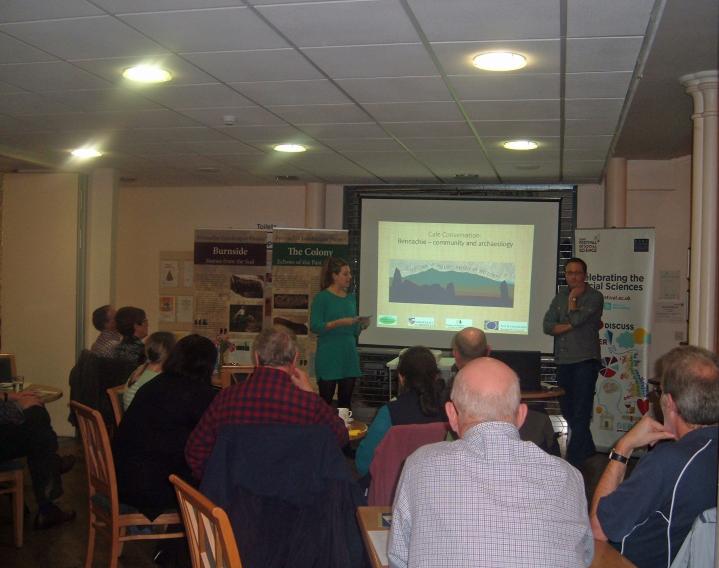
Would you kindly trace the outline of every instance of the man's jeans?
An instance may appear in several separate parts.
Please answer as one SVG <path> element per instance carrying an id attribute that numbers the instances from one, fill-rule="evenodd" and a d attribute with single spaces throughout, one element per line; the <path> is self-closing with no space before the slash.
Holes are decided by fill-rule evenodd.
<path id="1" fill-rule="evenodd" d="M 591 359 L 571 364 L 557 365 L 557 378 L 559 387 L 565 390 L 566 394 L 559 399 L 561 411 L 567 421 L 569 428 L 569 438 L 566 457 L 571 464 L 577 467 L 586 459 L 595 453 L 596 449 L 592 437 L 590 429 L 596 383 L 600 366 L 599 361 Z"/>

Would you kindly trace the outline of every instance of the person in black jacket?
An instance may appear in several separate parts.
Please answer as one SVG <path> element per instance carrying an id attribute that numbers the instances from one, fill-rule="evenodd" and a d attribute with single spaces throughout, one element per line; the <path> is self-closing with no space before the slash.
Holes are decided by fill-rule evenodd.
<path id="1" fill-rule="evenodd" d="M 214 344 L 208 339 L 197 335 L 189 335 L 178 342 L 170 353 L 162 373 L 139 389 L 123 418 L 113 441 L 113 447 L 120 503 L 135 507 L 152 520 L 166 510 L 177 508 L 175 492 L 167 477 L 173 473 L 187 480 L 193 479 L 184 457 L 184 448 L 189 435 L 216 394 L 210 383 L 217 355 Z"/>

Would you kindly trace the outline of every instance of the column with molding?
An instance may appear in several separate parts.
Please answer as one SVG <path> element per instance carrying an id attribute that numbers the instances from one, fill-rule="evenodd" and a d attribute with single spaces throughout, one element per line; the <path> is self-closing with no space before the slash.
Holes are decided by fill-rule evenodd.
<path id="1" fill-rule="evenodd" d="M 717 99 L 718 75 L 715 69 L 682 76 L 679 80 L 693 100 L 694 110 L 692 117 L 693 125 L 691 234 L 689 332 L 689 342 L 712 350 L 717 349 L 717 297 L 719 293 L 717 286 L 717 226 L 719 210 L 717 196 L 717 118 Z"/>
<path id="2" fill-rule="evenodd" d="M 626 227 L 627 195 L 627 159 L 619 157 L 614 157 L 609 160 L 605 182 L 605 206 L 604 225 L 608 228 L 616 227 L 621 228 Z"/>
<path id="3" fill-rule="evenodd" d="M 312 182 L 305 183 L 305 228 L 325 228 L 325 195 L 326 189 L 324 183 Z"/>

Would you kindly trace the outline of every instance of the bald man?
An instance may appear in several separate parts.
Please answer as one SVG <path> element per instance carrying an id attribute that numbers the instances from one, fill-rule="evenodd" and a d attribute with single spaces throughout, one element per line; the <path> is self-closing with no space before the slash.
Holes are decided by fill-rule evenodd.
<path id="1" fill-rule="evenodd" d="M 479 358 L 465 365 L 456 378 L 446 410 L 451 426 L 461 437 L 456 442 L 443 442 L 422 447 L 407 459 L 400 479 L 394 504 L 388 553 L 391 567 L 434 568 L 490 566 L 537 566 L 568 567 L 589 566 L 593 555 L 593 540 L 581 474 L 564 460 L 547 454 L 531 443 L 520 441 L 518 430 L 526 417 L 527 407 L 520 403 L 519 381 L 515 373 L 502 362 L 489 358 Z"/>
<path id="2" fill-rule="evenodd" d="M 455 363 L 452 373 L 456 373 L 473 360 L 490 355 L 491 349 L 487 341 L 485 333 L 480 329 L 473 327 L 467 327 L 456 333 L 452 340 L 451 348 Z M 529 409 L 524 423 L 520 428 L 520 436 L 522 440 L 534 442 L 542 449 L 556 456 L 560 456 L 560 450 L 551 421 L 545 412 Z M 450 379 L 447 392 L 451 391 L 455 374 Z"/>

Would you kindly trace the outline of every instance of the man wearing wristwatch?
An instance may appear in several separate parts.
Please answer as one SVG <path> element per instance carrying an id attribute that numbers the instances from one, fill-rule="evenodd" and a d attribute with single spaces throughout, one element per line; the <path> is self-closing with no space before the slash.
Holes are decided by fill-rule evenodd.
<path id="1" fill-rule="evenodd" d="M 595 539 L 609 541 L 640 568 L 669 566 L 678 552 L 696 517 L 717 504 L 717 445 L 719 414 L 719 356 L 706 350 L 692 346 L 676 347 L 657 361 L 656 368 L 662 387 L 661 406 L 664 417 L 663 424 L 646 415 L 616 443 L 594 493 L 590 511 L 591 523 Z M 634 450 L 647 445 L 652 446 L 663 440 L 674 440 L 660 443 L 640 460 L 628 479 L 624 480 L 628 460 Z"/>
<path id="2" fill-rule="evenodd" d="M 555 337 L 554 351 L 558 384 L 566 393 L 559 399 L 561 411 L 569 426 L 569 437 L 566 459 L 577 468 L 596 451 L 590 428 L 596 383 L 600 364 L 600 348 L 598 332 L 602 325 L 601 321 L 604 301 L 603 295 L 586 283 L 587 265 L 581 258 L 570 258 L 565 265 L 565 277 L 568 288 L 560 290 L 552 301 L 544 317 L 543 324 L 544 333 Z"/>

